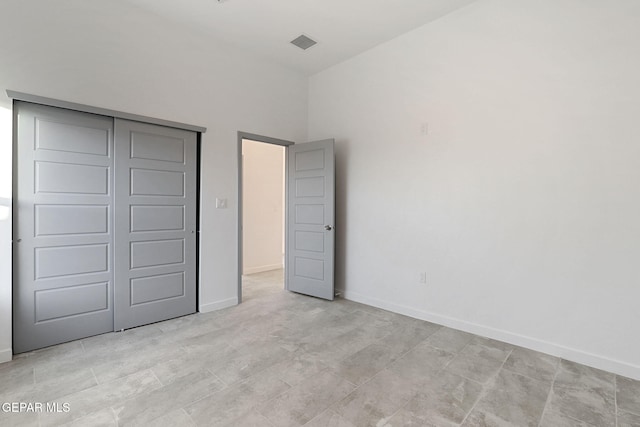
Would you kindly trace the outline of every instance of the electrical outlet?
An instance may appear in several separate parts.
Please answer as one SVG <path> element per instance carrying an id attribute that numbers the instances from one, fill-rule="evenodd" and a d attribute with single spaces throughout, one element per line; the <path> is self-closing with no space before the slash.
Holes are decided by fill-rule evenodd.
<path id="1" fill-rule="evenodd" d="M 427 282 L 427 277 L 426 272 L 421 272 L 420 275 L 419 279 L 419 283 L 426 284 Z"/>

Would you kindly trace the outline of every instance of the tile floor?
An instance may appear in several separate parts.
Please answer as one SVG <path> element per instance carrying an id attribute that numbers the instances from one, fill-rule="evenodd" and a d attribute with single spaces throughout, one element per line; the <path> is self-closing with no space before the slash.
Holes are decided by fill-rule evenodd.
<path id="1" fill-rule="evenodd" d="M 282 291 L 282 271 L 246 276 L 244 304 L 214 313 L 193 315 L 118 333 L 106 334 L 15 357 L 15 361 L 0 365 L 0 402 L 52 402 L 68 405 L 70 411 L 55 413 L 0 413 L 0 425 L 69 426 L 104 426 L 127 425 L 160 426 L 376 426 L 640 426 L 640 382 L 543 354 L 343 300 L 327 302 Z"/>

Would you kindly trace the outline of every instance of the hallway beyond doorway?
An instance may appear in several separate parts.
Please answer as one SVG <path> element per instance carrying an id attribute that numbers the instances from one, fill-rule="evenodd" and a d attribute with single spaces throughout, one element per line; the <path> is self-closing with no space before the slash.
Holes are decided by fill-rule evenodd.
<path id="1" fill-rule="evenodd" d="M 243 300 L 244 302 L 269 295 L 284 291 L 284 269 L 277 269 L 274 270 L 246 275 L 242 275 L 243 295 Z"/>

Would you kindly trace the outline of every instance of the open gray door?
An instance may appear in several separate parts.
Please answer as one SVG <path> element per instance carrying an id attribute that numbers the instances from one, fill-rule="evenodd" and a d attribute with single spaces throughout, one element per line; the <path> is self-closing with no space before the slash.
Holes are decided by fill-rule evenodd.
<path id="1" fill-rule="evenodd" d="M 113 118 L 26 103 L 16 102 L 17 126 L 16 151 L 18 161 L 14 163 L 16 196 L 14 220 L 14 263 L 13 314 L 14 318 L 13 351 L 18 353 L 107 332 L 113 331 L 113 273 L 111 262 L 113 251 L 113 222 L 111 212 L 113 205 Z"/>
<path id="2" fill-rule="evenodd" d="M 334 300 L 334 251 L 335 241 L 334 220 L 335 214 L 334 139 L 292 145 L 287 148 L 287 213 L 288 217 L 287 232 L 287 290 L 329 300 Z"/>
<path id="3" fill-rule="evenodd" d="M 196 309 L 196 162 L 197 137 L 195 132 L 125 120 L 115 119 L 116 146 L 115 207 L 116 224 L 115 243 L 115 329 L 120 330 L 194 313 Z"/>

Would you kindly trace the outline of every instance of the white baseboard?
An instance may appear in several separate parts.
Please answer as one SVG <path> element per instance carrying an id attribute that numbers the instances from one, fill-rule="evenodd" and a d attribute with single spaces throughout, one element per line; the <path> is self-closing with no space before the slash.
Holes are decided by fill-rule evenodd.
<path id="1" fill-rule="evenodd" d="M 219 310 L 233 306 L 238 305 L 238 299 L 239 298 L 235 297 L 224 300 L 200 305 L 199 310 L 200 313 L 206 313 L 215 311 Z"/>
<path id="2" fill-rule="evenodd" d="M 345 299 L 365 304 L 400 314 L 427 321 L 459 330 L 494 339 L 551 355 L 637 380 L 640 380 L 640 366 L 601 356 L 580 350 L 498 329 L 409 307 L 370 297 L 358 293 L 347 291 L 341 291 Z"/>
<path id="3" fill-rule="evenodd" d="M 245 275 L 258 273 L 275 270 L 282 269 L 283 269 L 283 264 L 273 264 L 271 265 L 267 265 L 255 267 L 247 268 L 245 268 L 243 274 L 246 274 Z"/>
<path id="4" fill-rule="evenodd" d="M 0 350 L 0 363 L 3 363 L 8 362 L 12 360 L 13 353 L 11 348 L 8 349 Z"/>

